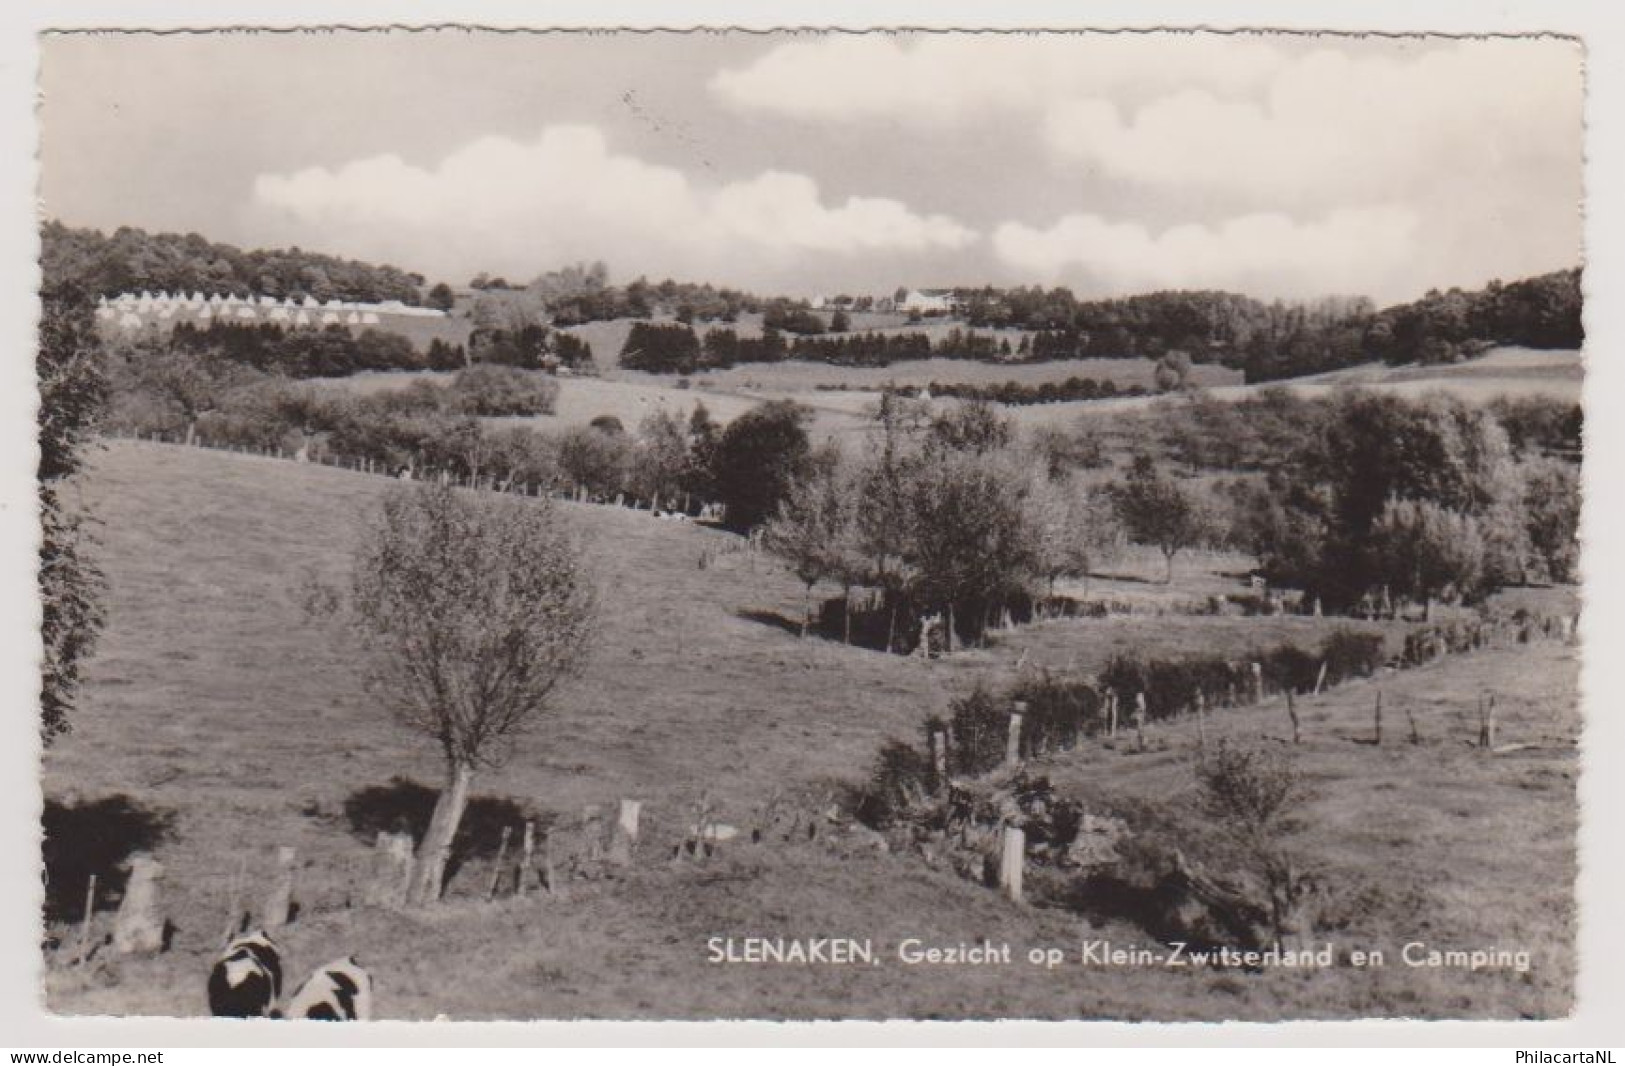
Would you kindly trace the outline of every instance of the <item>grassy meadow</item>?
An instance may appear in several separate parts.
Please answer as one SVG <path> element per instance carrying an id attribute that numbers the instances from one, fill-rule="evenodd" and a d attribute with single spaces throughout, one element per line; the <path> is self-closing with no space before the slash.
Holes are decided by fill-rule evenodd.
<path id="1" fill-rule="evenodd" d="M 1310 644 L 1345 620 L 1304 618 L 1212 618 L 1174 614 L 1044 622 L 999 635 L 991 646 L 928 662 L 797 637 L 801 584 L 724 532 L 611 507 L 559 504 L 581 536 L 608 605 L 590 666 L 501 767 L 477 778 L 469 828 L 474 852 L 453 874 L 441 909 L 407 915 L 361 906 L 375 828 L 407 807 L 440 781 L 437 753 L 393 722 L 382 694 L 367 691 L 350 638 L 300 606 L 312 580 L 341 585 L 370 511 L 394 482 L 343 470 L 171 446 L 114 441 L 97 450 L 82 490 L 109 583 L 106 627 L 69 734 L 47 751 L 41 776 L 47 801 L 77 818 L 90 853 L 117 859 L 115 825 L 138 825 L 167 871 L 165 909 L 176 925 L 170 951 L 144 960 L 98 955 L 78 969 L 47 949 L 46 996 L 54 1013 L 205 1014 L 204 977 L 234 903 L 255 908 L 279 846 L 297 847 L 299 916 L 281 938 L 293 973 L 353 950 L 374 973 L 380 1017 L 410 1019 L 830 1017 L 1216 1019 L 1390 1016 L 1553 1017 L 1572 1004 L 1577 652 L 1557 643 L 1479 652 L 1380 680 L 1391 709 L 1383 748 L 1366 745 L 1374 683 L 1356 683 L 1300 703 L 1306 729 L 1300 759 L 1314 789 L 1301 846 L 1341 889 L 1340 945 L 1395 948 L 1412 934 L 1442 947 L 1531 946 L 1537 961 L 1528 975 L 1410 969 L 1246 972 L 1163 968 L 1061 968 L 901 966 L 892 951 L 902 938 L 1072 948 L 1084 937 L 1151 945 L 1138 928 L 1049 907 L 1019 906 L 909 854 L 885 852 L 827 825 L 824 841 L 730 845 L 706 863 L 667 859 L 704 796 L 723 822 L 745 827 L 776 794 L 819 807 L 866 775 L 884 739 L 917 739 L 920 723 L 977 682 L 1004 683 L 1024 668 L 1092 670 L 1116 651 L 1234 653 L 1289 637 Z M 527 816 L 568 828 L 590 803 L 609 809 L 623 796 L 644 801 L 642 854 L 613 879 L 569 881 L 562 895 L 484 901 L 497 831 Z M 1045 758 L 1036 768 L 1092 806 L 1176 798 L 1189 786 L 1194 726 L 1159 726 L 1148 753 L 1103 744 Z M 874 967 L 722 966 L 707 962 L 707 937 L 848 936 L 873 940 L 882 962 Z M 1130 557 L 1091 582 L 1090 593 L 1161 602 L 1242 587 L 1243 556 L 1180 556 L 1173 586 L 1159 586 L 1161 559 Z M 1500 692 L 1503 740 L 1540 746 L 1497 757 L 1469 748 L 1478 696 Z M 1284 710 L 1268 704 L 1214 716 L 1215 730 L 1282 737 Z M 1416 714 L 1422 743 L 1407 744 L 1405 708 Z M 83 882 L 53 885 L 52 898 L 73 899 Z M 46 931 L 67 936 L 71 903 Z"/>

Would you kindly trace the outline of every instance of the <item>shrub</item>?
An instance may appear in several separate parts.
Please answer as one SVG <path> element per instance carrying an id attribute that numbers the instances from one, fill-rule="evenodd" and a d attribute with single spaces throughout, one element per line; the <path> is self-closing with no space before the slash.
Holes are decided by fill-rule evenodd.
<path id="1" fill-rule="evenodd" d="M 534 416 L 554 413 L 559 390 L 557 382 L 548 376 L 508 366 L 481 363 L 457 371 L 451 386 L 450 405 L 456 413 L 477 417 Z"/>
<path id="2" fill-rule="evenodd" d="M 1243 745 L 1224 738 L 1204 754 L 1195 767 L 1199 803 L 1203 812 L 1227 828 L 1247 836 L 1260 837 L 1287 828 L 1290 811 L 1302 797 L 1302 780 L 1295 766 L 1283 750 L 1272 747 Z"/>
<path id="3" fill-rule="evenodd" d="M 1046 673 L 1036 678 L 1018 682 L 1011 692 L 1012 700 L 1024 701 L 1027 705 L 1021 740 L 1022 756 L 1029 756 L 1047 751 L 1074 747 L 1081 738 L 1100 731 L 1102 702 L 1100 694 L 1093 685 L 1085 681 L 1053 678 Z"/>
<path id="4" fill-rule="evenodd" d="M 950 723 L 953 739 L 949 754 L 949 772 L 958 775 L 978 775 L 992 770 L 1003 762 L 1009 730 L 1009 702 L 997 700 L 989 690 L 979 683 L 969 694 L 953 702 L 950 707 Z"/>
<path id="5" fill-rule="evenodd" d="M 1146 715 L 1149 720 L 1164 719 L 1191 712 L 1199 692 L 1211 707 L 1226 701 L 1232 691 L 1246 692 L 1241 666 L 1217 657 L 1195 657 L 1183 660 L 1146 660 L 1131 654 L 1118 654 L 1108 661 L 1100 676 L 1102 686 L 1119 697 L 1119 722 L 1128 720 L 1140 692 L 1146 696 Z"/>
<path id="6" fill-rule="evenodd" d="M 1326 666 L 1328 683 L 1339 683 L 1350 678 L 1371 676 L 1386 660 L 1384 637 L 1379 633 L 1365 632 L 1349 629 L 1336 629 L 1325 638 L 1321 646 L 1321 657 Z"/>
<path id="7" fill-rule="evenodd" d="M 931 773 L 928 757 L 905 743 L 894 739 L 886 742 L 879 751 L 869 781 L 856 800 L 855 815 L 859 821 L 872 828 L 883 828 L 891 824 L 929 792 Z"/>

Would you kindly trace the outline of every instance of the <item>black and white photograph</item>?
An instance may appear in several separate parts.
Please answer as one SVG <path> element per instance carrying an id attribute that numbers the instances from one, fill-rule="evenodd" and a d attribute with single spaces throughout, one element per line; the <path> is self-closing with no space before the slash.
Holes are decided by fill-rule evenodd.
<path id="1" fill-rule="evenodd" d="M 307 27 L 47 30 L 37 41 L 38 715 L 38 820 L 36 930 L 40 1010 L 55 1018 L 237 1018 L 248 1034 L 300 1022 L 1036 1020 L 1085 1022 L 1564 1021 L 1579 1005 L 1581 770 L 1588 717 L 1610 709 L 1580 677 L 1593 642 L 1581 550 L 1582 458 L 1599 407 L 1583 402 L 1588 343 L 1586 43 L 1572 35 L 1168 28 L 677 30 Z"/>

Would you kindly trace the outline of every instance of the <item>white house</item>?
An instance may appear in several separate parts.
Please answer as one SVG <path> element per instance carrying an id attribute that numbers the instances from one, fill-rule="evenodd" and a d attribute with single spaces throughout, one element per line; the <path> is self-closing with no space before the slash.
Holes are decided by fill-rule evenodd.
<path id="1" fill-rule="evenodd" d="M 897 305 L 897 310 L 905 312 L 934 313 L 949 313 L 959 309 L 960 302 L 950 289 L 911 289 L 901 303 Z"/>

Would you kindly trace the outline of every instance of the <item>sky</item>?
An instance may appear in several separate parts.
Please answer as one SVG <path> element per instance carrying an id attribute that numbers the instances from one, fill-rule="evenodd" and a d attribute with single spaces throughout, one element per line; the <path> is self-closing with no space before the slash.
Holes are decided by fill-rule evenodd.
<path id="1" fill-rule="evenodd" d="M 1222 288 L 1268 299 L 1364 294 L 1383 304 L 1581 264 L 1583 55 L 1574 41 L 1193 33 L 1015 34 L 504 33 L 444 31 L 52 35 L 42 42 L 40 192 L 43 215 L 73 225 L 189 232 L 247 247 L 298 247 L 398 265 L 459 286 L 481 271 L 519 282 L 572 262 L 604 260 L 615 280 L 670 277 L 801 296 L 891 292 L 900 286 L 1062 284 L 1087 297 L 1177 288 Z"/>

